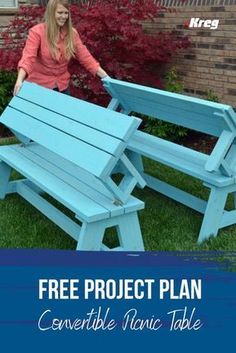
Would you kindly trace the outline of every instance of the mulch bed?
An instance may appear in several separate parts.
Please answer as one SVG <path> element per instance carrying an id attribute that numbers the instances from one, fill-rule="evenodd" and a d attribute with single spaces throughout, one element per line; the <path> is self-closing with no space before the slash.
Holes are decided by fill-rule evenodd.
<path id="1" fill-rule="evenodd" d="M 194 132 L 190 132 L 186 137 L 182 139 L 181 144 L 185 146 L 203 153 L 207 154 L 211 154 L 212 151 L 218 139 L 213 136 L 208 135 Z"/>

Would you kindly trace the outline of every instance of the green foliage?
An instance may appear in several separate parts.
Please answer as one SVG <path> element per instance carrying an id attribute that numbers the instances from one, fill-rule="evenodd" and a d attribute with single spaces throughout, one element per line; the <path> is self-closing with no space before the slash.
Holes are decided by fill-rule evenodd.
<path id="1" fill-rule="evenodd" d="M 141 116 L 144 121 L 144 131 L 153 135 L 173 141 L 175 141 L 187 135 L 188 129 L 181 126 L 150 117 L 145 117 Z M 164 85 L 166 90 L 172 92 L 179 93 L 183 92 L 184 87 L 183 86 L 179 79 L 178 74 L 175 68 L 172 68 L 166 73 Z"/>
<path id="2" fill-rule="evenodd" d="M 0 71 L 0 115 L 4 109 L 5 108 L 12 97 L 13 88 L 15 83 L 16 77 L 16 73 L 3 71 Z"/>
<path id="3" fill-rule="evenodd" d="M 219 102 L 219 99 L 217 95 L 211 90 L 208 90 L 205 92 L 204 99 L 215 102 Z"/>
<path id="4" fill-rule="evenodd" d="M 175 141 L 182 137 L 186 136 L 187 132 L 187 129 L 178 125 L 177 125 L 150 117 L 146 117 L 148 118 L 145 118 L 146 122 L 144 129 L 144 131 L 150 134 L 173 141 Z"/>
<path id="5" fill-rule="evenodd" d="M 0 71 L 0 116 L 12 97 L 13 88 L 15 83 L 16 77 L 16 73 L 7 71 Z M 10 133 L 8 129 L 3 125 L 0 122 L 0 137 L 4 136 L 8 136 Z"/>
<path id="6" fill-rule="evenodd" d="M 183 84 L 179 80 L 178 74 L 176 70 L 176 68 L 171 68 L 167 73 L 165 77 L 165 89 L 168 91 L 172 92 L 179 93 L 183 92 L 184 88 Z"/>

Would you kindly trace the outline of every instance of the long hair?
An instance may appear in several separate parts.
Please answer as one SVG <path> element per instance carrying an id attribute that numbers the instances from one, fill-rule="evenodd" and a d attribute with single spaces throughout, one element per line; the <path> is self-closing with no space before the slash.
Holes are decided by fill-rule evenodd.
<path id="1" fill-rule="evenodd" d="M 44 20 L 46 25 L 46 31 L 47 39 L 49 46 L 49 48 L 53 58 L 55 58 L 57 53 L 57 42 L 59 33 L 59 29 L 55 18 L 55 14 L 57 5 L 62 5 L 69 10 L 69 6 L 70 4 L 68 0 L 49 0 L 46 9 L 44 16 Z M 75 51 L 73 39 L 73 31 L 70 11 L 68 18 L 65 24 L 66 31 L 65 42 L 65 54 L 68 59 L 75 56 Z"/>

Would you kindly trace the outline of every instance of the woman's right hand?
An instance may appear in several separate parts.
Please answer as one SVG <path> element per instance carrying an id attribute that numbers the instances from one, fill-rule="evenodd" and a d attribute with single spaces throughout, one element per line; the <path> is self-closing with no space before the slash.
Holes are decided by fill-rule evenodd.
<path id="1" fill-rule="evenodd" d="M 17 79 L 15 85 L 13 92 L 13 94 L 14 96 L 18 94 L 20 90 L 24 80 L 25 79 L 27 74 L 26 75 L 26 71 L 22 68 L 19 68 Z"/>
<path id="2" fill-rule="evenodd" d="M 13 94 L 14 96 L 18 94 L 22 85 L 23 82 L 22 81 L 18 81 L 17 79 L 15 86 L 14 87 Z"/>

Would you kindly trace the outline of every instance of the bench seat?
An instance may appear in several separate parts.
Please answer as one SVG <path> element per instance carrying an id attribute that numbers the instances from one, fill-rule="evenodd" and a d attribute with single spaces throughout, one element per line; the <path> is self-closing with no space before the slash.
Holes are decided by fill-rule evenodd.
<path id="1" fill-rule="evenodd" d="M 204 181 L 205 183 L 209 183 L 216 186 L 225 186 L 234 184 L 235 180 L 235 176 L 229 177 L 218 172 L 210 173 L 206 171 L 205 166 L 208 156 L 205 154 L 171 142 L 148 134 L 143 132 L 137 131 L 134 135 L 129 144 L 129 149 L 146 157 L 164 164 L 175 169 Z"/>
<path id="2" fill-rule="evenodd" d="M 132 196 L 124 206 L 117 206 L 112 203 L 109 194 L 103 185 L 98 180 L 70 162 L 41 146 L 35 143 L 32 143 L 25 148 L 20 145 L 1 146 L 0 151 L 0 159 L 5 162 L 8 162 L 9 165 L 30 180 L 36 185 L 72 211 L 78 218 L 87 222 L 92 222 L 131 212 L 135 210 L 144 208 L 144 203 Z M 92 183 L 88 184 L 88 177 Z"/>
<path id="3" fill-rule="evenodd" d="M 217 141 L 213 149 L 209 155 L 195 151 L 189 147 L 185 147 L 158 137 L 148 134 L 142 131 L 136 131 L 129 141 L 128 148 L 128 155 L 145 180 L 148 187 L 200 212 L 204 215 L 198 238 L 198 244 L 212 236 L 217 236 L 219 229 L 226 226 L 236 224 L 236 114 L 232 107 L 228 105 L 145 86 L 109 78 L 103 78 L 104 87 L 112 98 L 108 106 L 109 109 L 127 114 L 129 116 L 133 114 L 140 116 L 148 116 L 161 121 L 181 126 L 201 133 L 210 135 L 215 137 Z M 210 194 L 206 193 L 206 197 L 201 199 L 181 189 L 150 175 L 144 170 L 142 160 L 143 155 L 162 164 L 201 180 L 204 186 L 210 189 Z M 234 196 L 234 209 L 230 211 L 224 210 L 227 198 L 230 193 Z"/>
<path id="4" fill-rule="evenodd" d="M 17 193 L 24 198 L 77 241 L 77 250 L 102 250 L 143 251 L 144 247 L 137 212 L 144 207 L 144 203 L 131 195 L 136 184 L 143 188 L 145 182 L 141 175 L 126 156 L 125 151 L 129 140 L 141 122 L 139 118 L 133 118 L 81 100 L 50 90 L 29 82 L 24 82 L 17 96 L 13 97 L 1 116 L 1 122 L 7 126 L 16 136 L 20 142 L 19 144 L 0 147 L 0 198 L 4 199 L 6 194 Z M 115 227 L 119 244 L 115 249 L 106 246 L 104 238 L 107 228 Z M 10 181 L 12 168 L 22 174 L 22 179 L 15 181 Z M 70 217 L 54 203 L 48 195 L 73 213 Z M 114 172 L 118 167 L 121 171 L 118 179 L 113 177 Z"/>

